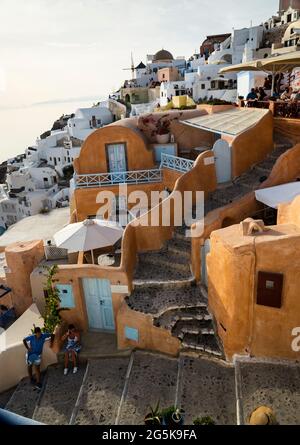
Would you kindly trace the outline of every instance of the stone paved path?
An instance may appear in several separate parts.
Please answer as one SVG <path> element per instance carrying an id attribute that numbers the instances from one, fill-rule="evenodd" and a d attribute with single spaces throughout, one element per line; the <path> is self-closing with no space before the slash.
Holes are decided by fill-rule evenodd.
<path id="1" fill-rule="evenodd" d="M 277 364 L 275 365 L 264 363 L 255 364 L 251 363 L 243 363 L 239 365 L 241 374 L 244 420 L 246 423 L 251 412 L 259 406 L 264 405 L 271 406 L 276 414 L 277 419 L 281 425 L 300 425 L 300 366 L 289 366 Z"/>
<path id="2" fill-rule="evenodd" d="M 33 419 L 42 423 L 49 424 L 65 425 L 69 424 L 73 408 L 76 402 L 77 396 L 81 386 L 85 370 L 85 365 L 80 366 L 77 374 L 73 375 L 70 369 L 68 376 L 63 376 L 63 367 L 56 365 L 49 368 L 47 373 L 47 377 L 43 394 L 40 403 L 37 404 L 33 415 Z"/>
<path id="3" fill-rule="evenodd" d="M 181 356 L 181 382 L 178 403 L 186 412 L 186 424 L 192 425 L 195 418 L 199 417 L 210 416 L 219 425 L 225 425 L 236 424 L 236 408 L 235 385 L 234 367 L 221 364 L 211 360 L 201 359 L 201 360 L 185 356 Z"/>
<path id="4" fill-rule="evenodd" d="M 77 414 L 75 418 L 74 424 L 89 425 L 114 425 L 116 419 L 119 406 L 125 382 L 125 379 L 130 358 L 110 358 L 98 360 L 90 360 L 87 375 L 82 389 L 82 393 L 79 400 L 79 405 Z"/>
<path id="5" fill-rule="evenodd" d="M 300 423 L 300 365 L 273 364 L 242 360 L 233 365 L 229 365 L 220 360 L 197 357 L 190 354 L 182 354 L 178 359 L 140 351 L 134 353 L 129 357 L 102 358 L 89 360 L 87 371 L 82 367 L 77 375 L 62 376 L 63 366 L 57 365 L 50 367 L 44 380 L 44 391 L 39 395 L 29 383 L 27 378 L 21 381 L 6 406 L 11 411 L 50 425 L 72 423 L 78 425 L 142 425 L 144 417 L 149 411 L 149 405 L 155 406 L 159 400 L 162 409 L 175 404 L 186 411 L 185 425 L 192 424 L 196 417 L 209 416 L 219 425 L 234 425 L 244 412 L 245 424 L 251 411 L 262 404 L 266 404 L 274 409 L 280 424 L 296 425 Z M 241 410 L 237 411 L 237 394 L 241 395 Z M 7 399 L 7 395 L 1 395 L 0 399 Z"/>
<path id="6" fill-rule="evenodd" d="M 178 369 L 178 360 L 165 357 L 159 355 L 149 354 L 141 352 L 135 352 L 134 357 L 133 366 L 130 375 L 127 393 L 121 408 L 119 424 L 124 425 L 142 425 L 145 415 L 150 412 L 149 406 L 155 407 L 159 401 L 163 407 L 173 406 L 175 404 Z"/>

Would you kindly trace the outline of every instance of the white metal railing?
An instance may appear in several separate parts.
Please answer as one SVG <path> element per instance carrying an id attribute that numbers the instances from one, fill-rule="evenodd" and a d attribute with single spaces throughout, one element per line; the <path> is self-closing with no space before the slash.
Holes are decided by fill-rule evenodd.
<path id="1" fill-rule="evenodd" d="M 161 155 L 161 163 L 160 168 L 166 168 L 177 171 L 182 172 L 187 172 L 191 170 L 194 166 L 194 161 L 186 159 L 163 153 Z"/>
<path id="2" fill-rule="evenodd" d="M 102 173 L 96 174 L 78 175 L 74 174 L 75 188 L 88 188 L 104 186 L 110 186 L 116 184 L 123 184 L 121 183 L 134 184 L 162 182 L 162 173 L 160 169 L 156 169 L 154 170 L 146 170 L 130 171 L 114 173 Z"/>

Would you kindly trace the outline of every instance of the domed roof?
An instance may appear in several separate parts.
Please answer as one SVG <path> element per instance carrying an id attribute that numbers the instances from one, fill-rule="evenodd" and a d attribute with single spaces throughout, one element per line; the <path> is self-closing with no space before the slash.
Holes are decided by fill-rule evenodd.
<path id="1" fill-rule="evenodd" d="M 174 60 L 173 55 L 168 51 L 163 49 L 159 51 L 154 55 L 154 61 L 159 61 Z"/>

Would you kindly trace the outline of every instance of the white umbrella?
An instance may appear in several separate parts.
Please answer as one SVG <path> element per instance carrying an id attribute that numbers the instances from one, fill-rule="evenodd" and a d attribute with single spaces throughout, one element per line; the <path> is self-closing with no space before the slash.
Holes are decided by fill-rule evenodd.
<path id="1" fill-rule="evenodd" d="M 96 249 L 114 245 L 122 236 L 123 232 L 123 228 L 115 222 L 95 219 L 89 219 L 82 222 L 70 224 L 58 232 L 54 236 L 54 240 L 57 246 L 58 247 L 66 249 L 71 253 L 82 251 L 91 251 L 93 260 L 94 261 L 93 250 Z"/>

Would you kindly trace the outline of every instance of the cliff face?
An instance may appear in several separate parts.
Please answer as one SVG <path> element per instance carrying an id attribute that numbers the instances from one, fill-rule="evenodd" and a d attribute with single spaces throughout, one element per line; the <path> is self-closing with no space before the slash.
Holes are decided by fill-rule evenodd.
<path id="1" fill-rule="evenodd" d="M 5 183 L 6 179 L 7 167 L 7 162 L 2 162 L 4 163 L 0 164 L 0 184 L 1 184 Z"/>

